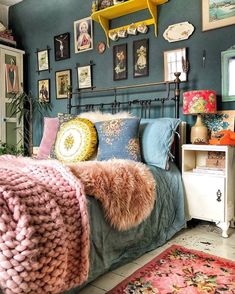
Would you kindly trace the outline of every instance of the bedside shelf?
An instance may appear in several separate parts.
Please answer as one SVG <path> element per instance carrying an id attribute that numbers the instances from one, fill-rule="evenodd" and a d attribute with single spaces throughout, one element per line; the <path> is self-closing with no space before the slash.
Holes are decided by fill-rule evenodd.
<path id="1" fill-rule="evenodd" d="M 92 19 L 99 23 L 102 27 L 105 33 L 108 47 L 109 47 L 109 33 L 113 31 L 119 30 L 124 28 L 127 29 L 130 24 L 128 25 L 117 28 L 110 30 L 109 27 L 109 21 L 116 18 L 129 14 L 137 12 L 141 10 L 148 9 L 151 15 L 151 18 L 135 23 L 137 26 L 143 22 L 147 25 L 154 25 L 155 29 L 155 35 L 157 35 L 157 6 L 168 2 L 168 0 L 130 0 L 125 2 L 124 2 L 95 12 L 91 15 Z"/>

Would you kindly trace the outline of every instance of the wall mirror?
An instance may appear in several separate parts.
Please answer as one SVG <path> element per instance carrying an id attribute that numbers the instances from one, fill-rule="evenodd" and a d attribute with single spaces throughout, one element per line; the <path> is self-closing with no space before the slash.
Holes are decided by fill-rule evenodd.
<path id="1" fill-rule="evenodd" d="M 223 102 L 230 101 L 235 101 L 235 45 L 234 45 L 226 51 L 221 52 L 221 59 L 222 79 L 222 100 Z"/>

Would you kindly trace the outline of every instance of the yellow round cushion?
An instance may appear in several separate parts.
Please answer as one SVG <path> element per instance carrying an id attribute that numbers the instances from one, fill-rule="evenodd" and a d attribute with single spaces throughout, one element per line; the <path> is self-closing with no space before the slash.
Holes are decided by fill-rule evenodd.
<path id="1" fill-rule="evenodd" d="M 87 119 L 81 118 L 77 118 L 72 120 L 71 120 L 62 124 L 57 135 L 55 146 L 55 154 L 57 159 L 64 162 L 72 162 L 83 161 L 87 160 L 92 156 L 96 149 L 97 143 L 97 135 L 95 127 L 93 123 Z"/>

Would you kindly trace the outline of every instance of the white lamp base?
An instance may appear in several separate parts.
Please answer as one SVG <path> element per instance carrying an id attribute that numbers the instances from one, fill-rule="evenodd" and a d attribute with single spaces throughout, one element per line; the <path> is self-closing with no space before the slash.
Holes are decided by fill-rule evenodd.
<path id="1" fill-rule="evenodd" d="M 199 113 L 197 116 L 197 120 L 195 124 L 191 129 L 191 143 L 194 144 L 207 144 L 208 142 L 208 131 L 207 127 L 203 124 L 201 115 Z"/>

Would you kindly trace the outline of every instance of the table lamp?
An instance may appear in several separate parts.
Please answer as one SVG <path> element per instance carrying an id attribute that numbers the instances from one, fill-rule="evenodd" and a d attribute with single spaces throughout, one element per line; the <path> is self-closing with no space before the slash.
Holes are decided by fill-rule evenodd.
<path id="1" fill-rule="evenodd" d="M 193 91 L 183 92 L 183 114 L 188 114 L 197 115 L 197 119 L 195 124 L 191 129 L 191 143 L 194 144 L 203 144 L 208 143 L 208 132 L 207 128 L 203 123 L 201 114 L 217 113 L 216 112 L 216 92 L 212 90 L 197 90 Z"/>

